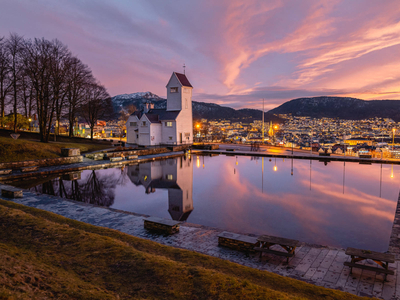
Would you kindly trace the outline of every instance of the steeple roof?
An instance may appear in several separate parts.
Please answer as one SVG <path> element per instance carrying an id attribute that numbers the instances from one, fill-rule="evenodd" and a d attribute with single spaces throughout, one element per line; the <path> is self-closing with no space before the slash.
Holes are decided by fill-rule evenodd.
<path id="1" fill-rule="evenodd" d="M 174 72 L 174 73 L 177 77 L 179 81 L 182 85 L 183 86 L 192 87 L 193 89 L 193 87 L 190 83 L 185 74 Z"/>

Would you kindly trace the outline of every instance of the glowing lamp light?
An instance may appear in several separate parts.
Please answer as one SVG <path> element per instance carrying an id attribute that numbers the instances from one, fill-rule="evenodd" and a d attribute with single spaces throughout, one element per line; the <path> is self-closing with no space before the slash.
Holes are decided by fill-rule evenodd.
<path id="1" fill-rule="evenodd" d="M 197 124 L 196 127 L 198 130 L 200 128 L 200 124 Z"/>
<path id="2" fill-rule="evenodd" d="M 33 121 L 31 120 L 33 119 L 29 118 L 29 122 Z"/>
<path id="3" fill-rule="evenodd" d="M 278 125 L 275 125 L 274 128 L 276 131 L 278 129 Z"/>

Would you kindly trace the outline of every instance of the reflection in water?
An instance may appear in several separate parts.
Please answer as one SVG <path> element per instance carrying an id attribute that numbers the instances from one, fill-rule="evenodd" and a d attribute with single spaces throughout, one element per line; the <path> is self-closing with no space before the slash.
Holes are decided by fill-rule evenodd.
<path id="1" fill-rule="evenodd" d="M 73 173 L 63 174 L 62 176 L 49 180 L 46 177 L 46 181 L 38 185 L 36 181 L 30 184 L 28 183 L 23 183 L 23 186 L 19 185 L 20 186 L 36 192 L 41 193 L 63 197 L 64 198 L 107 207 L 111 206 L 114 202 L 116 184 L 119 178 L 102 174 L 100 170 L 85 171 L 86 178 L 81 178 L 82 171 Z"/>
<path id="2" fill-rule="evenodd" d="M 158 189 L 164 189 L 168 190 L 168 210 L 173 220 L 186 221 L 193 209 L 193 165 L 190 157 L 185 156 L 174 159 L 155 161 L 127 167 L 128 176 L 134 185 L 144 187 L 146 194 L 154 193 Z M 197 157 L 197 165 L 199 168 L 199 161 L 199 157 Z M 203 162 L 203 169 L 204 167 L 204 160 Z"/>
<path id="3" fill-rule="evenodd" d="M 237 232 L 271 235 L 297 239 L 304 242 L 343 247 L 352 247 L 382 251 L 387 250 L 400 187 L 394 179 L 399 177 L 399 166 L 392 166 L 383 164 L 363 165 L 356 163 L 328 162 L 322 161 L 266 159 L 259 157 L 225 156 L 211 157 L 194 155 L 192 160 L 189 156 L 145 163 L 121 168 L 97 170 L 86 170 L 81 173 L 59 175 L 45 179 L 17 182 L 20 187 L 72 199 L 132 212 L 177 220 L 187 220 L 190 214 L 190 222 Z"/>

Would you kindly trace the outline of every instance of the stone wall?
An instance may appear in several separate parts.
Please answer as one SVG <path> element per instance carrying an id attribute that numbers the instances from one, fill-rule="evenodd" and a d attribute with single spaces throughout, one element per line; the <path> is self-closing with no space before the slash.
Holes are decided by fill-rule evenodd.
<path id="1" fill-rule="evenodd" d="M 149 222 L 151 221 L 144 220 L 144 228 L 146 228 L 148 230 L 160 232 L 164 233 L 171 234 L 179 232 L 179 228 L 180 228 L 179 224 L 174 225 L 172 226 L 154 222 Z"/>
<path id="2" fill-rule="evenodd" d="M 109 158 L 112 157 L 118 157 L 124 155 L 122 156 L 136 155 L 140 156 L 147 155 L 152 155 L 156 154 L 167 153 L 171 151 L 166 148 L 152 148 L 148 149 L 143 149 L 133 150 L 123 151 L 107 152 L 104 156 Z"/>
<path id="3" fill-rule="evenodd" d="M 17 169 L 23 167 L 35 166 L 42 167 L 50 166 L 67 164 L 78 163 L 83 161 L 83 157 L 81 156 L 75 156 L 73 157 L 68 157 L 52 158 L 36 160 L 23 161 L 15 162 L 4 163 L 0 163 L 0 169 Z"/>

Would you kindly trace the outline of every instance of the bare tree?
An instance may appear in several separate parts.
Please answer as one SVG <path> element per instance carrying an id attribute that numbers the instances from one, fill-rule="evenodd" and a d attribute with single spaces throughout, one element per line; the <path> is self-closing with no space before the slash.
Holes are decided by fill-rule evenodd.
<path id="1" fill-rule="evenodd" d="M 18 91 L 19 96 L 18 96 L 20 104 L 22 107 L 24 115 L 26 118 L 30 118 L 32 116 L 34 109 L 34 92 L 33 87 L 28 76 L 25 73 L 21 75 L 20 87 Z"/>
<path id="2" fill-rule="evenodd" d="M 78 114 L 78 108 L 82 106 L 86 98 L 85 94 L 88 83 L 95 81 L 89 68 L 85 65 L 76 57 L 72 57 L 70 61 L 70 65 L 67 74 L 66 98 L 68 105 L 69 135 L 71 138 L 73 135 L 73 126 L 76 118 Z"/>
<path id="3" fill-rule="evenodd" d="M 99 119 L 105 117 L 112 109 L 112 105 L 110 96 L 104 87 L 98 83 L 94 82 L 87 85 L 86 92 L 86 99 L 84 104 L 81 108 L 81 113 L 83 117 L 89 125 L 91 130 L 91 139 L 93 139 L 93 135 L 94 127 Z"/>
<path id="4" fill-rule="evenodd" d="M 59 126 L 62 113 L 65 107 L 66 97 L 67 93 L 68 75 L 68 71 L 72 63 L 71 58 L 72 56 L 67 47 L 57 40 L 53 40 L 52 43 L 52 47 L 50 63 L 51 63 L 50 69 L 51 73 L 51 80 L 52 96 L 55 102 L 55 112 L 56 124 L 54 132 L 54 140 L 56 140 L 56 135 L 59 134 Z"/>
<path id="5" fill-rule="evenodd" d="M 18 91 L 20 83 L 20 79 L 23 71 L 22 60 L 22 54 L 24 50 L 24 42 L 23 37 L 16 34 L 12 33 L 6 41 L 5 45 L 7 53 L 9 57 L 10 63 L 10 77 L 12 88 L 12 99 L 14 118 L 14 127 L 13 129 L 15 133 L 17 130 L 17 126 L 18 100 Z"/>
<path id="6" fill-rule="evenodd" d="M 36 110 L 38 115 L 40 138 L 41 142 L 48 142 L 55 111 L 55 99 L 52 94 L 51 79 L 52 74 L 51 67 L 52 43 L 44 39 L 36 39 L 32 42 L 26 42 L 24 58 L 25 71 L 31 82 L 35 94 L 36 106 Z"/>
<path id="7" fill-rule="evenodd" d="M 7 103 L 6 102 L 6 98 L 10 91 L 12 87 L 12 82 L 10 79 L 10 62 L 5 42 L 4 37 L 0 39 L 0 123 L 1 127 L 4 127 L 5 108 Z"/>

